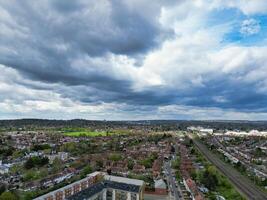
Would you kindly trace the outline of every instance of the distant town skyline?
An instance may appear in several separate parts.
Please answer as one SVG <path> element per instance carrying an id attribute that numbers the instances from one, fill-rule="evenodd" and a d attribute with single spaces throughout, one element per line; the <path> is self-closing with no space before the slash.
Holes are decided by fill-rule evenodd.
<path id="1" fill-rule="evenodd" d="M 181 119 L 192 120 L 267 120 L 267 0 L 262 0 L 194 0 L 157 0 L 153 1 L 143 0 L 62 1 L 58 0 L 34 1 L 10 1 L 0 0 L 0 119 L 34 118 L 65 119 L 81 118 L 85 119 L 110 120 Z"/>

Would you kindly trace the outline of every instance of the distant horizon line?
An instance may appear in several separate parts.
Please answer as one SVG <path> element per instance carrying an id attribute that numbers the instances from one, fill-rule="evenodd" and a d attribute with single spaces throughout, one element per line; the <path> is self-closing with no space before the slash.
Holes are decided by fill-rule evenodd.
<path id="1" fill-rule="evenodd" d="M 76 120 L 91 121 L 98 121 L 117 122 L 132 122 L 151 121 L 195 121 L 214 122 L 254 122 L 267 122 L 267 120 L 266 119 L 262 120 L 247 120 L 231 119 L 233 120 L 225 119 L 185 119 L 143 119 L 135 120 L 125 119 L 117 120 L 99 119 L 93 119 L 77 118 L 67 119 L 63 119 L 53 118 L 55 119 L 49 118 L 12 118 L 8 119 L 0 119 L 0 121 L 10 121 L 29 120 L 38 120 L 57 121 L 72 121 Z"/>

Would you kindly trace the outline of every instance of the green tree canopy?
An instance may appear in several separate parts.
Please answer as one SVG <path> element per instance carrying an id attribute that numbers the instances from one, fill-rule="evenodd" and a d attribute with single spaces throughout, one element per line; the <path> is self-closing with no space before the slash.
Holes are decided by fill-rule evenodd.
<path id="1" fill-rule="evenodd" d="M 47 157 L 43 157 L 33 156 L 34 157 L 30 157 L 25 163 L 24 166 L 26 169 L 30 169 L 34 167 L 40 167 L 45 165 L 49 163 L 49 159 Z"/>
<path id="2" fill-rule="evenodd" d="M 7 192 L 3 192 L 0 197 L 0 200 L 18 200 L 18 198 L 12 193 L 8 191 Z"/>
<path id="3" fill-rule="evenodd" d="M 118 161 L 122 159 L 121 155 L 119 154 L 113 154 L 109 156 L 109 159 L 113 161 Z"/>
<path id="4" fill-rule="evenodd" d="M 127 165 L 128 169 L 131 170 L 133 169 L 134 165 L 134 161 L 131 159 L 129 159 Z"/>
<path id="5" fill-rule="evenodd" d="M 87 177 L 86 176 L 86 175 L 92 172 L 92 167 L 89 165 L 88 165 L 84 168 L 83 169 L 81 172 L 81 178 Z"/>
<path id="6" fill-rule="evenodd" d="M 214 191 L 218 185 L 219 183 L 218 177 L 217 176 L 216 169 L 214 167 L 210 166 L 211 167 L 207 167 L 209 168 L 205 170 L 201 177 L 201 183 L 202 183 L 209 189 Z"/>

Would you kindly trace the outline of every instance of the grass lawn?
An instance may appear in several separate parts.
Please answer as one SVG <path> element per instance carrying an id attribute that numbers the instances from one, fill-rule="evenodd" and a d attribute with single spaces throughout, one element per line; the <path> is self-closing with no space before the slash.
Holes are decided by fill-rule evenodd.
<path id="1" fill-rule="evenodd" d="M 69 136 L 78 137 L 85 136 L 89 137 L 104 136 L 118 135 L 122 135 L 129 134 L 129 132 L 120 130 L 115 130 L 107 132 L 105 131 L 93 131 L 84 129 L 80 129 L 76 130 L 72 129 L 71 130 L 67 129 L 68 130 L 64 130 L 64 135 Z"/>
<path id="2" fill-rule="evenodd" d="M 65 132 L 64 135 L 69 136 L 79 137 L 80 136 L 88 136 L 92 137 L 99 136 L 107 136 L 107 133 L 106 132 L 102 132 L 88 131 L 76 131 L 72 132 Z M 111 134 L 113 133 L 108 133 L 108 135 Z"/>

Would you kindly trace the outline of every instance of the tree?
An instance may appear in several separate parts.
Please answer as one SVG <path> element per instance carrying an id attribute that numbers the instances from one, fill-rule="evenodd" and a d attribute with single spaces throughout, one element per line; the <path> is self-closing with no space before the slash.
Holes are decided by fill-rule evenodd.
<path id="1" fill-rule="evenodd" d="M 130 160 L 129 158 L 127 166 L 129 170 L 132 170 L 134 166 L 134 162 L 131 158 Z"/>
<path id="2" fill-rule="evenodd" d="M 103 166 L 103 161 L 99 160 L 97 160 L 96 163 L 97 168 L 102 168 Z"/>
<path id="3" fill-rule="evenodd" d="M 149 157 L 143 160 L 139 161 L 140 164 L 145 166 L 145 168 L 151 168 L 153 164 L 154 160 L 156 160 L 158 156 L 157 153 L 151 153 Z"/>
<path id="4" fill-rule="evenodd" d="M 260 157 L 264 155 L 264 154 L 260 148 L 258 146 L 255 151 L 255 156 Z"/>
<path id="5" fill-rule="evenodd" d="M 88 165 L 84 168 L 83 169 L 81 172 L 81 178 L 87 177 L 85 176 L 93 171 L 92 170 L 92 169 L 90 165 Z"/>
<path id="6" fill-rule="evenodd" d="M 25 200 L 30 200 L 34 199 L 35 195 L 36 197 L 36 192 L 30 191 L 29 191 L 25 193 L 22 199 Z"/>
<path id="7" fill-rule="evenodd" d="M 192 179 L 196 180 L 197 176 L 196 170 L 194 169 L 190 171 L 190 175 L 192 178 Z"/>
<path id="8" fill-rule="evenodd" d="M 195 154 L 195 150 L 196 149 L 192 148 L 191 147 L 190 154 Z"/>
<path id="9" fill-rule="evenodd" d="M 7 192 L 3 192 L 0 197 L 0 200 L 17 200 L 18 198 L 12 193 L 8 191 Z"/>
<path id="10" fill-rule="evenodd" d="M 4 184 L 1 184 L 0 187 L 0 196 L 4 191 L 5 193 L 6 188 Z"/>
<path id="11" fill-rule="evenodd" d="M 180 180 L 181 179 L 181 175 L 179 170 L 178 169 L 175 173 L 175 176 L 177 180 Z"/>
<path id="12" fill-rule="evenodd" d="M 246 172 L 246 168 L 241 162 L 237 162 L 235 165 L 239 170 L 240 171 L 243 173 L 244 172 Z"/>
<path id="13" fill-rule="evenodd" d="M 18 151 L 14 151 L 12 155 L 13 158 L 15 159 L 23 156 L 23 155 L 22 151 L 16 150 Z"/>
<path id="14" fill-rule="evenodd" d="M 11 156 L 15 150 L 13 147 L 7 147 L 3 148 L 0 148 L 0 159 L 1 157 L 5 159 L 6 158 L 9 156 Z"/>
<path id="15" fill-rule="evenodd" d="M 39 170 L 38 171 L 38 175 L 40 178 L 44 178 L 48 176 L 49 172 L 48 173 L 48 168 L 46 167 L 44 167 Z"/>
<path id="16" fill-rule="evenodd" d="M 174 153 L 175 153 L 175 148 L 172 144 L 171 148 L 171 152 Z"/>
<path id="17" fill-rule="evenodd" d="M 27 173 L 26 171 L 24 175 L 23 173 L 23 181 L 27 182 L 26 181 L 34 180 L 39 178 L 39 175 L 37 170 L 27 170 Z"/>
<path id="18" fill-rule="evenodd" d="M 37 166 L 37 167 L 41 167 L 49 163 L 49 159 L 47 157 L 43 157 L 33 156 L 34 157 L 30 157 L 25 163 L 24 166 L 26 169 L 30 169 Z"/>
<path id="19" fill-rule="evenodd" d="M 48 144 L 40 144 L 42 145 L 37 144 L 33 146 L 32 149 L 34 151 L 44 150 L 47 149 L 51 149 L 51 146 Z"/>
<path id="20" fill-rule="evenodd" d="M 118 161 L 122 159 L 121 155 L 119 154 L 113 154 L 108 158 L 113 161 Z"/>
<path id="21" fill-rule="evenodd" d="M 77 147 L 76 149 L 76 144 L 73 142 L 68 142 L 70 143 L 66 143 L 60 147 L 60 150 L 63 151 L 70 152 L 71 154 L 75 154 Z"/>
<path id="22" fill-rule="evenodd" d="M 61 170 L 62 166 L 62 162 L 60 158 L 56 157 L 53 162 L 52 165 L 52 172 L 55 173 L 59 172 Z"/>
<path id="23" fill-rule="evenodd" d="M 25 163 L 24 165 L 25 169 L 30 169 L 34 167 L 34 164 L 33 159 L 29 158 Z"/>
<path id="24" fill-rule="evenodd" d="M 202 176 L 200 181 L 209 189 L 211 190 L 215 190 L 219 183 L 218 178 L 216 174 L 216 169 L 213 167 L 209 167 L 209 168 L 205 170 Z"/>
<path id="25" fill-rule="evenodd" d="M 43 150 L 44 154 L 50 154 L 51 153 L 51 149 L 45 149 Z"/>

